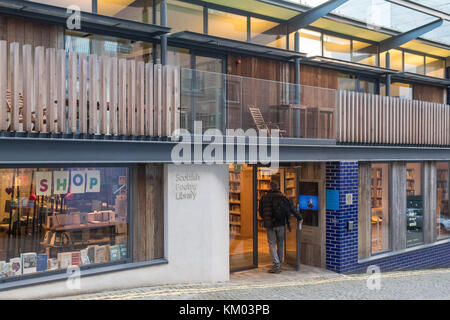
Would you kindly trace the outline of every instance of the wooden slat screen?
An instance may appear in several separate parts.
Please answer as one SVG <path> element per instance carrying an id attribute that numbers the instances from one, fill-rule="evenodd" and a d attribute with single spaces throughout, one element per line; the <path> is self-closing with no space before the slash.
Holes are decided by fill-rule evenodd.
<path id="1" fill-rule="evenodd" d="M 380 96 L 371 94 L 348 91 L 337 91 L 337 108 L 338 116 L 337 141 L 343 143 L 414 145 L 450 146 L 450 105 L 391 97 Z"/>
<path id="2" fill-rule="evenodd" d="M 112 135 L 135 136 L 172 136 L 173 131 L 179 128 L 180 113 L 180 73 L 178 68 L 103 56 L 80 54 L 73 52 L 67 53 L 61 49 L 46 48 L 39 46 L 34 48 L 30 45 L 0 41 L 0 98 L 0 131 L 28 133 L 63 134 L 88 134 L 108 136 Z"/>

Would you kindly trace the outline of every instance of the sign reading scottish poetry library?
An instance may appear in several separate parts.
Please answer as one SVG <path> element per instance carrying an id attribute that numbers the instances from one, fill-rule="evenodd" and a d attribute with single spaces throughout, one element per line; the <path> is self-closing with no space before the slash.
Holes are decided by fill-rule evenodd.
<path id="1" fill-rule="evenodd" d="M 70 193 L 77 194 L 91 192 L 100 192 L 100 170 L 87 170 L 82 171 L 56 171 L 36 172 L 36 196 L 46 196 Z"/>
<path id="2" fill-rule="evenodd" d="M 195 200 L 197 196 L 198 188 L 198 183 L 200 180 L 200 175 L 194 172 L 192 173 L 183 173 L 185 174 L 177 173 L 175 176 L 175 200 Z"/>

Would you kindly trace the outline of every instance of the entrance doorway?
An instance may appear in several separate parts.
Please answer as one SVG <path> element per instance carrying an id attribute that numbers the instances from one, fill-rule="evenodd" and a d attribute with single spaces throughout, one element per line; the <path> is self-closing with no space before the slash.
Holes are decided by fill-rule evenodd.
<path id="1" fill-rule="evenodd" d="M 325 201 L 324 164 L 306 163 L 302 164 L 292 164 L 288 166 L 282 166 L 276 170 L 266 167 L 245 164 L 229 166 L 229 180 L 230 188 L 229 192 L 230 244 L 230 271 L 236 271 L 270 265 L 272 261 L 269 251 L 266 230 L 258 213 L 258 206 L 261 196 L 269 190 L 271 181 L 275 181 L 283 193 L 301 213 L 304 217 L 304 225 L 301 232 L 300 248 L 297 243 L 297 219 L 292 215 L 289 222 L 291 231 L 286 230 L 283 262 L 297 268 L 297 252 L 299 248 L 301 263 L 321 267 L 325 266 L 324 248 L 325 242 Z M 306 200 L 315 203 L 314 207 L 302 206 L 301 202 Z"/>

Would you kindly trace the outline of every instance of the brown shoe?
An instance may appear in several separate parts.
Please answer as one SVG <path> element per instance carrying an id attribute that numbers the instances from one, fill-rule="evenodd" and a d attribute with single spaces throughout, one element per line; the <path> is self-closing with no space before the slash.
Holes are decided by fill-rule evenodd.
<path id="1" fill-rule="evenodd" d="M 274 273 L 277 274 L 281 273 L 281 269 L 276 267 L 272 267 L 268 272 L 270 273 Z"/>

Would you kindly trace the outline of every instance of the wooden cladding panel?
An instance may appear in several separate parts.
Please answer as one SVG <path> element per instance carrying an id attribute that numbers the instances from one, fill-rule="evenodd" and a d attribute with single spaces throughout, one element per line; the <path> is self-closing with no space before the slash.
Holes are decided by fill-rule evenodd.
<path id="1" fill-rule="evenodd" d="M 180 99 L 174 95 L 180 95 L 180 73 L 177 67 L 156 65 L 130 60 L 112 58 L 103 56 L 80 54 L 73 52 L 66 53 L 63 49 L 45 48 L 39 45 L 33 49 L 31 45 L 20 46 L 18 42 L 10 43 L 0 40 L 0 96 L 4 97 L 6 103 L 0 104 L 0 129 L 21 132 L 33 132 L 57 134 L 78 134 L 140 136 L 170 136 L 179 126 Z"/>
<path id="2" fill-rule="evenodd" d="M 445 98 L 445 89 L 443 88 L 426 85 L 418 84 L 414 84 L 413 87 L 413 99 L 416 100 L 428 102 L 439 103 L 441 104 L 446 103 Z"/>
<path id="3" fill-rule="evenodd" d="M 436 103 L 411 100 L 345 91 L 338 91 L 338 108 L 337 112 L 338 124 L 337 138 L 338 142 L 355 143 L 398 144 L 433 145 L 446 146 L 450 145 L 450 133 L 448 129 L 450 121 L 450 106 Z"/>
<path id="4" fill-rule="evenodd" d="M 162 164 L 147 164 L 145 165 L 139 165 L 135 168 L 133 176 L 135 194 L 133 200 L 133 259 L 135 262 L 146 261 L 164 257 L 164 194 L 160 192 L 164 185 L 164 168 Z"/>
<path id="5" fill-rule="evenodd" d="M 0 16 L 0 40 L 5 40 L 9 42 L 16 42 L 21 45 L 28 44 L 34 47 L 38 46 L 42 46 L 47 48 L 64 49 L 64 28 L 63 26 L 35 21 L 14 17 L 4 16 Z"/>

